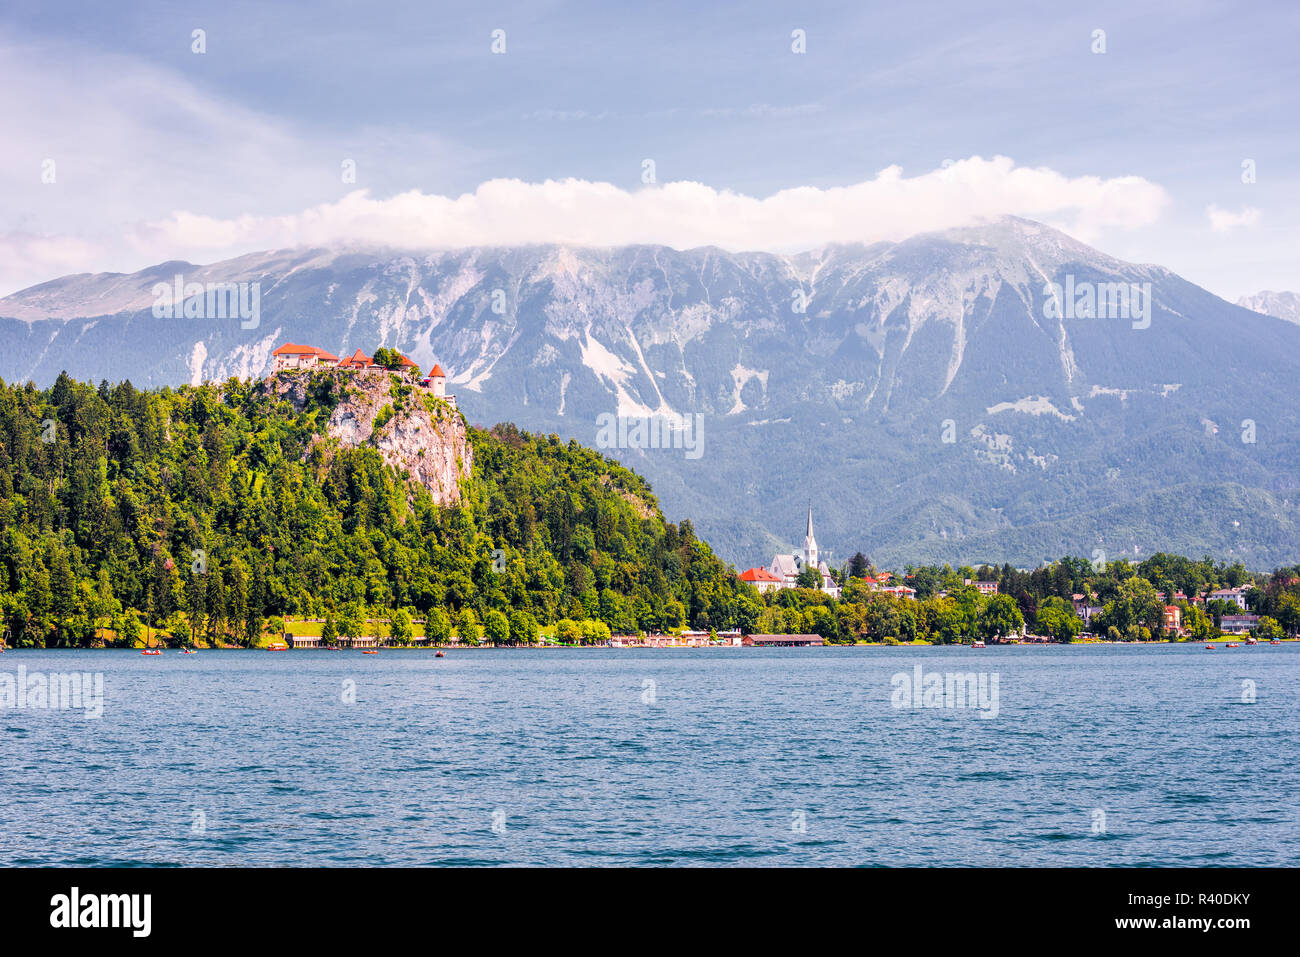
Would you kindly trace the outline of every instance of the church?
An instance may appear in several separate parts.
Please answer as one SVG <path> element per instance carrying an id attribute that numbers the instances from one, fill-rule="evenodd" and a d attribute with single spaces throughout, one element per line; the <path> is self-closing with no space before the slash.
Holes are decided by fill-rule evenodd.
<path id="1" fill-rule="evenodd" d="M 796 587 L 796 580 L 801 572 L 808 567 L 816 568 L 821 574 L 821 590 L 832 597 L 839 599 L 842 589 L 832 578 L 828 564 L 820 558 L 814 534 L 811 504 L 808 509 L 807 526 L 802 553 L 790 554 L 779 554 L 775 556 L 768 570 L 770 574 L 781 580 L 781 587 L 790 588 Z"/>

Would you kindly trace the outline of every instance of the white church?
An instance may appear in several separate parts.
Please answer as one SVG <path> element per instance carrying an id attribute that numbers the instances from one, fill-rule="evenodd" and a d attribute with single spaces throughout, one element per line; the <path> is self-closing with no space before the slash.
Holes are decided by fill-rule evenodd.
<path id="1" fill-rule="evenodd" d="M 768 570 L 770 574 L 779 579 L 783 588 L 794 588 L 799 574 L 807 567 L 815 568 L 821 573 L 821 590 L 835 599 L 840 597 L 841 588 L 832 578 L 828 564 L 819 557 L 818 547 L 814 536 L 811 504 L 808 509 L 807 526 L 802 554 L 776 554 Z"/>

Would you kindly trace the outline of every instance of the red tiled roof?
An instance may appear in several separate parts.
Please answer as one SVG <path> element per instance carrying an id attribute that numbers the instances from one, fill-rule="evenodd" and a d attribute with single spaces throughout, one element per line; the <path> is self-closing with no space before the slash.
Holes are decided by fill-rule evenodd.
<path id="1" fill-rule="evenodd" d="M 367 367 L 373 363 L 372 357 L 367 356 L 358 348 L 351 356 L 339 362 L 340 367 L 353 368 L 351 367 L 362 368 Z"/>
<path id="2" fill-rule="evenodd" d="M 435 363 L 432 369 L 429 373 L 430 377 L 445 377 L 445 373 L 439 363 Z"/>
<path id="3" fill-rule="evenodd" d="M 743 572 L 738 576 L 742 581 L 751 582 L 781 582 L 780 578 L 763 568 L 754 567 Z"/>
<path id="4" fill-rule="evenodd" d="M 320 358 L 337 359 L 334 355 L 322 349 L 313 346 L 287 343 L 273 351 L 272 356 L 285 355 L 315 355 Z"/>

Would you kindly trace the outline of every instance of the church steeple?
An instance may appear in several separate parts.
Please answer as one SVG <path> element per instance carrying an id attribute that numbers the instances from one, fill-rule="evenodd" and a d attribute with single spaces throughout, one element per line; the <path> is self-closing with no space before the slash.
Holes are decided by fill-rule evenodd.
<path id="1" fill-rule="evenodd" d="M 804 559 L 806 564 L 810 566 L 817 567 L 818 563 L 818 548 L 815 540 L 813 527 L 812 508 L 810 502 L 808 510 L 806 535 L 804 545 Z"/>

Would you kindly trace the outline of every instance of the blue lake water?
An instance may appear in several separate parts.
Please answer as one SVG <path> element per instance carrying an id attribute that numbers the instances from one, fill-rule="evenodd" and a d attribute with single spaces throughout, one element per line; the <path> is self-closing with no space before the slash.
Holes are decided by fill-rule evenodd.
<path id="1" fill-rule="evenodd" d="M 1205 649 L 1162 645 L 1075 647 L 450 651 L 442 660 L 425 651 L 206 652 L 148 657 L 125 651 L 12 651 L 0 657 L 0 673 L 102 671 L 105 709 L 98 721 L 73 711 L 0 708 L 0 850 L 9 865 L 1183 865 L 1293 865 L 1300 864 L 1298 646 Z M 924 671 L 998 674 L 997 717 L 983 718 L 978 708 L 895 708 L 892 675 Z"/>

